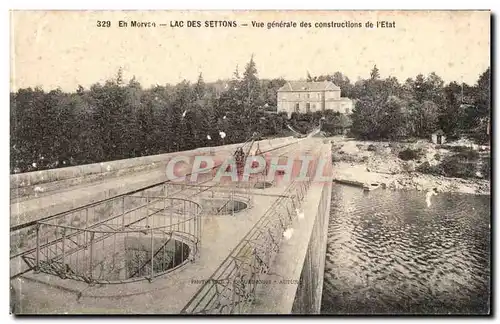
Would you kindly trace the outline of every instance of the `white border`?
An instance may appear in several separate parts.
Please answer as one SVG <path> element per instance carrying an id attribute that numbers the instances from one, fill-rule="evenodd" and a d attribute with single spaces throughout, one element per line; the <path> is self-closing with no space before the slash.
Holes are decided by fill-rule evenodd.
<path id="1" fill-rule="evenodd" d="M 106 4 L 98 0 L 90 0 L 82 2 L 56 1 L 52 0 L 43 2 L 22 0 L 13 2 L 8 8 L 15 9 L 72 9 L 76 10 L 89 9 L 113 9 L 117 10 L 128 9 L 227 9 L 265 9 L 269 10 L 276 9 L 296 9 L 317 10 L 321 9 L 354 10 L 369 10 L 373 9 L 382 10 L 396 9 L 405 10 L 450 10 L 451 3 L 453 10 L 480 9 L 491 9 L 495 2 L 491 0 L 457 1 L 446 3 L 433 0 L 409 1 L 361 1 L 357 0 L 329 2 L 319 0 L 297 1 L 290 0 L 285 2 L 262 0 L 246 1 L 218 1 L 186 0 L 175 3 L 171 2 L 165 3 L 149 0 L 136 1 L 126 0 Z"/>
<path id="2" fill-rule="evenodd" d="M 2 2 L 2 6 L 6 6 L 2 12 L 2 31 L 1 35 L 4 46 L 2 53 L 2 73 L 6 91 L 2 92 L 4 106 L 1 110 L 2 115 L 0 119 L 2 134 L 1 140 L 2 148 L 1 167 L 3 178 L 1 189 L 2 222 L 5 234 L 1 236 L 4 241 L 2 245 L 2 260 L 7 260 L 8 255 L 9 237 L 6 233 L 9 226 L 9 178 L 8 174 L 9 156 L 9 96 L 10 85 L 7 77 L 10 73 L 9 62 L 10 51 L 9 36 L 9 16 L 8 9 L 63 9 L 67 10 L 96 9 L 104 10 L 109 9 L 119 10 L 124 9 L 214 9 L 218 10 L 225 9 L 307 9 L 311 10 L 326 9 L 349 10 L 376 9 L 380 10 L 399 9 L 409 10 L 414 9 L 426 10 L 439 9 L 448 10 L 452 4 L 454 10 L 467 9 L 490 9 L 498 14 L 498 1 L 454 1 L 447 3 L 430 0 L 422 0 L 411 3 L 407 1 L 330 1 L 327 7 L 325 1 L 316 0 L 300 1 L 286 1 L 279 3 L 273 3 L 268 0 L 256 0 L 244 2 L 240 1 L 221 1 L 185 0 L 174 3 L 169 2 L 168 5 L 163 5 L 158 1 L 143 0 L 139 1 L 124 0 L 106 4 L 98 0 L 89 0 L 78 2 L 46 0 L 42 2 L 36 1 L 30 1 Z M 1 296 L 0 303 L 2 311 L 2 322 L 15 320 L 8 313 L 9 288 L 6 280 L 9 270 L 6 266 L 1 268 L 1 276 L 5 278 L 0 289 Z M 377 321 L 385 321 L 387 318 L 356 318 L 354 322 Z M 92 319 L 96 323 L 106 323 L 110 318 Z M 345 321 L 347 318 L 322 318 L 327 320 L 338 321 Z M 494 275 L 496 289 L 499 279 L 497 275 L 498 263 Z M 452 318 L 452 322 L 461 322 L 467 320 L 466 318 Z M 168 318 L 160 320 L 175 321 L 183 319 Z M 252 318 L 259 321 L 269 321 L 273 319 Z M 142 322 L 142 319 L 134 318 L 133 322 Z M 313 319 L 300 318 L 299 321 L 309 321 Z M 498 93 L 498 82 L 496 82 L 495 92 Z M 494 125 L 498 124 L 499 120 L 495 118 Z M 494 307 L 498 313 L 498 303 Z M 44 321 L 49 321 L 53 318 L 45 318 Z M 417 321 L 426 320 L 421 318 Z M 497 165 L 495 160 L 495 170 Z"/>

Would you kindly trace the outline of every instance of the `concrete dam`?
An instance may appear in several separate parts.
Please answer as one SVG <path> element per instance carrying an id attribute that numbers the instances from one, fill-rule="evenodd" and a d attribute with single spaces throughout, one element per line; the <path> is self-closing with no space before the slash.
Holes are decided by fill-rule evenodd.
<path id="1" fill-rule="evenodd" d="M 250 175 L 246 181 L 218 181 L 213 171 L 200 174 L 195 181 L 190 181 L 191 169 L 177 169 L 185 176 L 182 181 L 173 181 L 167 175 L 168 162 L 179 157 L 216 157 L 220 160 L 231 157 L 241 144 L 230 145 L 65 168 L 11 175 L 10 281 L 11 291 L 11 306 L 15 314 L 312 314 L 320 313 L 332 184 L 331 143 L 321 138 L 287 138 L 255 141 L 255 147 L 272 162 L 268 170 Z"/>

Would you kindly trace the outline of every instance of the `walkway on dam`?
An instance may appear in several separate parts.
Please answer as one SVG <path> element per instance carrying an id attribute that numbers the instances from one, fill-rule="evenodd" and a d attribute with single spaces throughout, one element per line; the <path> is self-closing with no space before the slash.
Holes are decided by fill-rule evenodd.
<path id="1" fill-rule="evenodd" d="M 165 161 L 159 163 L 157 162 L 143 170 L 116 176 L 109 176 L 93 181 L 78 180 L 80 184 L 68 186 L 66 180 L 44 183 L 37 185 L 45 192 L 40 192 L 26 196 L 12 198 L 10 204 L 10 227 L 17 226 L 88 204 L 138 189 L 167 180 L 165 170 Z M 231 156 L 236 145 L 228 145 L 219 147 L 211 148 L 211 151 L 221 156 Z M 203 148 L 197 150 L 167 154 L 165 155 L 171 157 L 177 155 L 185 154 L 189 155 L 200 154 L 207 154 L 207 149 Z M 101 163 L 104 169 L 112 163 Z M 15 192 L 15 187 L 10 190 Z M 95 177 L 95 174 L 88 177 Z"/>
<path id="2" fill-rule="evenodd" d="M 287 182 L 277 182 L 271 187 L 262 189 L 248 188 L 241 192 L 251 198 L 248 208 L 231 214 L 221 215 L 203 213 L 201 219 L 201 244 L 198 258 L 177 270 L 157 278 L 150 282 L 146 280 L 120 284 L 101 284 L 93 285 L 70 279 L 62 279 L 53 275 L 31 272 L 13 280 L 13 284 L 20 293 L 20 312 L 25 313 L 128 313 L 139 314 L 143 313 L 170 314 L 180 313 L 191 302 L 193 309 L 187 311 L 196 313 L 197 294 L 204 284 L 220 267 L 247 235 L 262 220 L 263 216 L 275 209 L 296 213 L 299 209 L 291 199 L 298 191 Z M 76 194 L 81 195 L 91 194 L 95 190 L 110 190 L 122 187 L 131 190 L 137 189 L 141 184 L 164 181 L 163 169 L 128 176 L 92 184 L 77 186 L 66 192 L 62 191 L 53 194 L 24 201 L 26 208 L 41 208 L 54 202 L 72 199 Z M 272 153 L 276 155 L 293 155 L 305 153 L 318 156 L 319 152 L 330 145 L 322 144 L 322 139 L 308 139 Z M 203 198 L 186 189 L 184 195 L 181 190 L 175 197 L 190 199 L 201 204 Z M 302 233 L 303 242 L 292 249 L 307 249 L 307 234 Z M 203 186 L 214 186 L 214 182 L 206 182 Z M 315 212 L 309 212 L 307 217 L 316 217 Z M 278 260 L 282 267 L 286 263 L 282 260 Z M 215 185 L 214 192 L 222 190 Z M 291 270 L 297 277 L 297 270 Z M 290 249 L 287 254 L 294 253 Z M 287 286 L 288 291 L 293 287 Z"/>

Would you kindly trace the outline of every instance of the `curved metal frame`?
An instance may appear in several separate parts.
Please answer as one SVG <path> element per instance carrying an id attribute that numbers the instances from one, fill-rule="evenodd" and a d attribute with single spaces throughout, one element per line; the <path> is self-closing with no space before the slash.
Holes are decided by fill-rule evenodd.
<path id="1" fill-rule="evenodd" d="M 143 196 L 133 195 L 120 197 L 121 203 L 112 200 L 101 206 L 105 218 L 93 223 L 95 219 L 89 218 L 89 210 L 85 210 L 86 218 L 83 227 L 71 225 L 77 222 L 84 223 L 72 213 L 65 214 L 47 221 L 39 221 L 36 225 L 36 247 L 30 252 L 21 256 L 27 264 L 36 271 L 82 281 L 92 284 L 114 284 L 132 282 L 146 279 L 150 281 L 157 277 L 179 269 L 198 256 L 201 242 L 201 206 L 192 200 L 162 196 L 163 192 L 154 192 L 142 192 Z M 127 263 L 121 259 L 115 260 L 117 247 L 126 241 L 131 236 L 138 242 L 149 237 L 149 250 L 139 250 L 150 254 L 143 262 L 138 264 L 131 277 L 127 277 Z M 163 252 L 161 271 L 155 271 L 156 258 L 159 252 Z M 110 267 L 110 271 L 101 270 L 102 279 L 94 275 L 98 266 L 102 269 Z M 145 268 L 149 268 L 148 275 L 135 276 Z M 180 245 L 180 263 L 176 262 L 178 255 L 175 248 Z M 112 258 L 102 251 L 113 250 Z M 173 245 L 173 251 L 167 251 L 167 244 Z M 128 250 L 124 247 L 118 247 L 119 252 Z M 125 278 L 109 279 L 113 276 L 123 277 L 123 271 Z M 114 214 L 115 209 L 121 209 L 121 213 Z M 137 205 L 126 210 L 127 205 Z M 102 241 L 101 253 L 95 253 L 101 246 Z M 41 243 L 45 237 L 47 242 Z M 189 249 L 186 254 L 185 248 Z"/>

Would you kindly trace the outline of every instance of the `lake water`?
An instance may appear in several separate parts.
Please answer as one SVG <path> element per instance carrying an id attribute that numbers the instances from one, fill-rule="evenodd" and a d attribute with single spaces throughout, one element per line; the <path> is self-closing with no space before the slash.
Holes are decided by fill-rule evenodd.
<path id="1" fill-rule="evenodd" d="M 335 184 L 333 189 L 321 313 L 329 314 L 453 314 L 468 313 L 483 314 L 489 312 L 490 266 L 490 196 L 442 193 L 432 197 L 431 206 L 427 205 L 425 192 L 411 191 L 395 191 L 379 189 L 366 193 L 359 188 Z"/>

